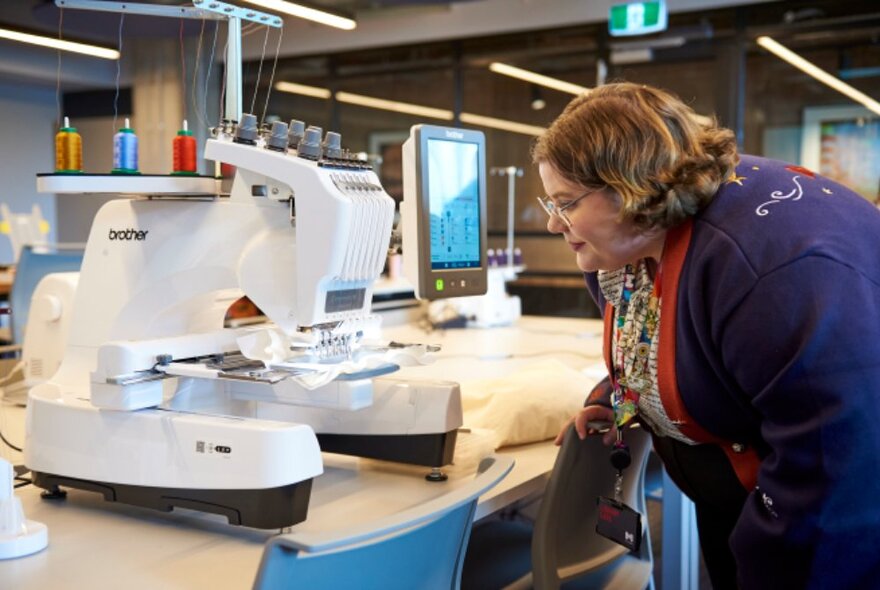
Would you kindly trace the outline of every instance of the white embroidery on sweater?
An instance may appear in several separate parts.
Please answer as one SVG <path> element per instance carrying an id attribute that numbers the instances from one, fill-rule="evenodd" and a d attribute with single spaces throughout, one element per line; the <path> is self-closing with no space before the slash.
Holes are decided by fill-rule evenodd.
<path id="1" fill-rule="evenodd" d="M 781 202 L 781 201 L 791 199 L 791 201 L 798 201 L 803 195 L 803 189 L 798 180 L 799 176 L 795 176 L 791 179 L 796 188 L 792 189 L 789 193 L 784 193 L 781 191 L 773 191 L 770 196 L 771 200 L 763 203 L 757 207 L 756 211 L 755 211 L 758 216 L 767 216 L 770 212 L 767 208 L 767 206 Z"/>

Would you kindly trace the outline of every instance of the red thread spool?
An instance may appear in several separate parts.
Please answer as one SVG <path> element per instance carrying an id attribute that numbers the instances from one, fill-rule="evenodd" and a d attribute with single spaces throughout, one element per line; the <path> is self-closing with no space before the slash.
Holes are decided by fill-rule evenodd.
<path id="1" fill-rule="evenodd" d="M 183 129 L 179 130 L 173 141 L 173 174 L 196 174 L 196 142 L 191 131 L 187 130 L 187 120 L 183 120 Z"/>

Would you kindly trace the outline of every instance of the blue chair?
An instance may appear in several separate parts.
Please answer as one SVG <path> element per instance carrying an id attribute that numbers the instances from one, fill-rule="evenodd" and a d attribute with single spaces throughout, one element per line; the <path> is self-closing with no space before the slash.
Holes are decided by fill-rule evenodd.
<path id="1" fill-rule="evenodd" d="M 11 343 L 18 345 L 23 344 L 25 326 L 27 322 L 32 296 L 37 285 L 43 277 L 49 273 L 79 271 L 82 263 L 83 253 L 82 248 L 75 248 L 67 249 L 60 246 L 51 248 L 26 245 L 22 249 L 16 267 L 15 277 L 10 292 L 9 298 L 11 337 Z"/>
<path id="2" fill-rule="evenodd" d="M 336 590 L 354 588 L 361 590 L 412 590 L 455 590 L 459 588 L 462 566 L 478 497 L 497 484 L 512 469 L 513 461 L 510 457 L 492 456 L 482 461 L 475 478 L 443 495 L 420 505 L 366 525 L 328 534 L 291 533 L 274 537 L 265 547 L 254 588 L 261 590 L 291 588 Z"/>

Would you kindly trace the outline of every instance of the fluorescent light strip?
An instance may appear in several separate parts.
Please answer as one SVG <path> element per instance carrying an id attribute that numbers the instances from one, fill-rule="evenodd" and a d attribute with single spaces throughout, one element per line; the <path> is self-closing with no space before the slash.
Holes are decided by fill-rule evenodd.
<path id="1" fill-rule="evenodd" d="M 861 104 L 876 114 L 880 114 L 880 103 L 823 70 L 814 64 L 767 36 L 761 36 L 756 40 L 759 45 L 785 61 L 821 82 Z"/>
<path id="2" fill-rule="evenodd" d="M 356 21 L 349 18 L 282 0 L 244 0 L 245 2 L 271 10 L 272 10 L 340 29 L 348 30 L 352 30 L 356 28 Z"/>
<path id="3" fill-rule="evenodd" d="M 529 125 L 512 121 L 468 113 L 461 113 L 460 120 L 465 123 L 473 125 L 486 127 L 508 131 L 527 135 L 536 136 L 541 135 L 546 129 L 542 127 L 538 126 Z"/>
<path id="4" fill-rule="evenodd" d="M 336 93 L 336 99 L 341 102 L 366 107 L 392 111 L 401 113 L 445 120 L 453 120 L 453 112 L 449 110 L 433 108 L 424 106 L 382 99 L 340 91 Z"/>
<path id="5" fill-rule="evenodd" d="M 554 78 L 498 62 L 494 62 L 490 64 L 489 69 L 494 72 L 557 90 L 575 95 L 579 95 L 591 91 L 586 87 L 567 82 Z"/>
<path id="6" fill-rule="evenodd" d="M 0 38 L 41 46 L 54 49 L 78 53 L 100 58 L 114 60 L 118 60 L 120 56 L 119 52 L 115 50 L 88 44 L 66 41 L 46 36 L 36 35 L 0 28 Z"/>
<path id="7" fill-rule="evenodd" d="M 341 102 L 365 107 L 391 111 L 406 114 L 451 121 L 454 117 L 453 111 L 388 100 L 340 91 L 336 93 L 336 99 Z M 528 125 L 516 122 L 468 113 L 461 113 L 460 120 L 465 123 L 534 136 L 539 135 L 545 131 L 543 127 Z M 277 90 L 297 94 L 326 99 L 330 98 L 332 92 L 328 89 L 288 82 L 279 82 L 274 85 Z"/>
<path id="8" fill-rule="evenodd" d="M 577 85 L 498 62 L 494 62 L 488 67 L 491 71 L 516 78 L 524 81 L 544 86 L 572 94 L 579 95 L 590 92 L 590 88 Z M 461 120 L 465 122 L 465 116 L 470 117 L 474 122 L 478 118 L 484 121 L 501 121 L 497 126 L 487 122 L 474 124 L 481 124 L 488 127 L 493 127 L 531 135 L 539 135 L 545 129 L 537 127 L 474 115 L 462 114 Z M 700 125 L 709 126 L 715 121 L 709 117 L 695 113 L 693 117 Z M 508 127 L 500 127 L 500 123 L 518 126 L 522 130 L 516 131 Z"/>
<path id="9" fill-rule="evenodd" d="M 325 88 L 317 87 L 296 83 L 282 81 L 275 84 L 275 89 L 285 92 L 324 99 L 329 99 L 331 96 L 331 91 Z"/>

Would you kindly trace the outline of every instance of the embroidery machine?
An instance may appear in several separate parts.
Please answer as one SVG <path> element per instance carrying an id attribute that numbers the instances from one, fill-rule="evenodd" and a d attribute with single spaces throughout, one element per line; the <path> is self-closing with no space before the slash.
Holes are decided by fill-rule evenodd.
<path id="1" fill-rule="evenodd" d="M 24 457 L 36 485 L 57 493 L 64 486 L 102 492 L 106 499 L 166 510 L 176 506 L 227 515 L 231 523 L 264 528 L 285 527 L 305 519 L 312 479 L 322 473 L 321 449 L 438 467 L 450 462 L 462 413 L 457 383 L 398 381 L 389 376 L 406 357 L 419 357 L 424 347 L 377 343 L 379 319 L 370 312 L 372 284 L 381 272 L 392 231 L 394 205 L 371 168 L 341 151 L 339 135 L 309 127 L 289 152 L 286 126 L 260 136 L 252 116 L 245 115 L 241 125 L 227 126 L 206 143 L 205 157 L 237 167 L 230 197 L 150 198 L 111 201 L 101 208 L 93 222 L 75 294 L 67 346 L 58 373 L 30 391 Z M 485 262 L 479 253 L 485 240 L 485 201 L 482 133 L 456 130 L 441 145 L 478 142 L 479 151 L 451 146 L 439 160 L 435 150 L 426 150 L 416 166 L 421 189 L 404 201 L 428 224 L 431 209 L 452 204 L 466 208 L 471 229 L 460 247 L 443 249 L 468 278 L 455 286 L 461 296 L 485 290 Z M 224 329 L 224 312 L 244 293 L 266 314 L 273 324 Z M 416 235 L 404 236 L 404 248 L 420 251 Z M 444 175 L 460 180 L 427 186 L 429 174 L 436 184 Z M 436 261 L 416 273 L 439 273 Z M 418 232 L 436 233 L 436 225 L 418 225 Z M 63 183 L 89 183 L 89 178 L 62 178 Z M 466 175 L 458 173 L 459 158 L 466 158 Z M 134 186 L 140 179 L 119 180 Z"/>

